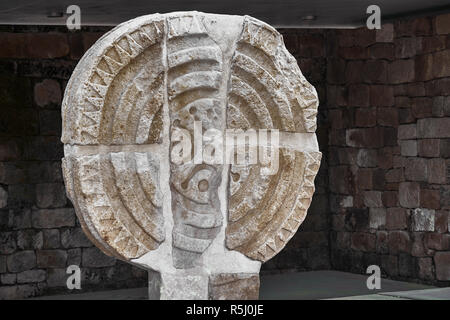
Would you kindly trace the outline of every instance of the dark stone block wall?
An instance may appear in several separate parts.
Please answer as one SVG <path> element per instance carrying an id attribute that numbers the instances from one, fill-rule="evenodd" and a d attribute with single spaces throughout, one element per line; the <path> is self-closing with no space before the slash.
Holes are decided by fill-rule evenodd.
<path id="1" fill-rule="evenodd" d="M 450 182 L 450 14 L 440 16 L 401 20 L 383 26 L 381 31 L 371 31 L 367 29 L 330 31 L 335 35 L 333 48 L 329 51 L 327 73 L 327 94 L 330 129 L 329 134 L 329 193 L 331 216 L 330 252 L 332 269 L 364 273 L 368 265 L 374 264 L 379 265 L 384 276 L 394 279 L 421 282 L 445 286 L 450 285 L 450 236 L 449 232 Z"/>
<path id="2" fill-rule="evenodd" d="M 61 159 L 63 155 L 63 146 L 61 142 L 61 100 L 68 79 L 81 56 L 106 29 L 87 29 L 82 32 L 70 33 L 65 28 L 49 27 L 0 27 L 0 257 L 0 299 L 22 298 L 60 292 L 70 292 L 66 286 L 66 268 L 70 265 L 80 265 L 82 277 L 81 291 L 146 286 L 147 282 L 146 272 L 105 255 L 86 238 L 80 226 L 71 203 L 66 197 L 61 168 Z"/>
<path id="3" fill-rule="evenodd" d="M 70 292 L 66 287 L 66 267 L 73 264 L 80 266 L 82 272 L 81 291 L 147 286 L 147 272 L 111 258 L 100 252 L 83 234 L 71 203 L 66 197 L 61 170 L 61 159 L 63 155 L 63 146 L 60 141 L 61 131 L 61 101 L 67 81 L 81 56 L 108 28 L 85 28 L 78 32 L 70 32 L 61 27 L 2 26 L 0 30 L 0 240 L 0 299 L 20 298 L 57 293 L 79 293 L 78 289 Z M 330 267 L 328 242 L 329 232 L 327 187 L 328 183 L 327 160 L 326 94 L 326 54 L 325 50 L 326 34 L 322 31 L 283 30 L 288 48 L 296 57 L 306 77 L 317 88 L 321 101 L 318 133 L 324 158 L 316 182 L 317 190 L 306 220 L 298 233 L 283 252 L 264 266 L 262 272 L 270 273 L 291 270 L 326 269 Z"/>
<path id="4" fill-rule="evenodd" d="M 316 191 L 309 212 L 299 231 L 280 254 L 263 265 L 262 273 L 328 269 L 365 273 L 367 265 L 378 264 L 384 277 L 446 286 L 450 282 L 450 14 L 430 17 L 402 20 L 383 25 L 382 30 L 321 30 L 281 29 L 288 50 L 295 56 L 304 75 L 317 89 L 320 101 L 317 133 L 323 158 L 316 180 Z M 145 286 L 147 277 L 144 271 L 106 256 L 93 246 L 82 232 L 70 201 L 66 198 L 61 172 L 62 156 L 60 106 L 64 88 L 77 62 L 83 54 L 108 28 L 87 28 L 75 33 L 59 27 L 2 26 L 0 33 L 0 299 L 19 298 L 70 291 L 65 286 L 67 265 L 78 264 L 82 271 L 82 290 L 91 290 Z"/>

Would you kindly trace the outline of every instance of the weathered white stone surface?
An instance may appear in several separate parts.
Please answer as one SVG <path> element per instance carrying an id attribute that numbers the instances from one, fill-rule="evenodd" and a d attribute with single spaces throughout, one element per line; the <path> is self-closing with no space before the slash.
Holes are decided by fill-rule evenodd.
<path id="1" fill-rule="evenodd" d="M 315 89 L 304 78 L 295 60 L 285 49 L 281 34 L 266 24 L 251 17 L 206 14 L 194 11 L 143 16 L 121 24 L 98 40 L 79 62 L 66 88 L 62 109 L 64 154 L 63 171 L 67 192 L 74 205 L 84 231 L 93 242 L 107 254 L 150 270 L 149 292 L 151 298 L 172 299 L 231 299 L 256 298 L 258 294 L 260 265 L 279 252 L 294 234 L 304 219 L 314 191 L 314 179 L 319 167 L 321 158 L 315 134 L 318 99 Z M 178 164 L 171 161 L 171 153 L 178 144 L 170 138 L 179 130 L 186 130 L 195 139 L 195 120 L 202 130 L 215 129 L 223 133 L 227 129 L 276 129 L 280 131 L 279 165 L 276 173 L 269 173 L 261 163 L 227 164 L 194 163 L 194 159 Z M 199 141 L 204 150 L 215 144 L 204 138 Z"/>

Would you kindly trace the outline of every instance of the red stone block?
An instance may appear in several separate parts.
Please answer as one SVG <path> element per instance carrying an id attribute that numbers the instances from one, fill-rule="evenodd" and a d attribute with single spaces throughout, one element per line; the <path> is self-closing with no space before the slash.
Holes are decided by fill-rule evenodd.
<path id="1" fill-rule="evenodd" d="M 430 17 L 422 17 L 420 18 L 416 18 L 412 21 L 414 21 L 413 26 L 414 24 L 414 35 L 419 36 L 424 36 L 431 35 L 433 34 L 432 21 Z"/>
<path id="2" fill-rule="evenodd" d="M 396 21 L 394 27 L 395 25 L 395 36 L 397 37 L 412 36 L 416 35 L 417 36 L 424 36 L 432 34 L 432 25 L 431 18 L 427 17 L 417 18 L 405 20 L 404 19 Z"/>
<path id="3" fill-rule="evenodd" d="M 349 61 L 347 64 L 345 75 L 346 80 L 348 84 L 355 83 L 359 83 L 363 82 L 363 73 L 360 71 L 363 69 L 364 63 L 363 61 Z"/>
<path id="4" fill-rule="evenodd" d="M 424 118 L 431 117 L 432 115 L 432 104 L 433 106 L 432 98 L 426 97 L 416 97 L 412 99 L 412 113 L 415 118 Z"/>
<path id="5" fill-rule="evenodd" d="M 353 197 L 353 208 L 357 208 L 361 209 L 364 208 L 363 196 L 360 194 L 354 194 Z M 364 226 L 359 229 L 365 229 L 368 227 L 364 225 Z M 352 190 L 353 193 L 356 193 L 356 190 Z"/>
<path id="6" fill-rule="evenodd" d="M 422 119 L 418 120 L 417 125 L 418 130 L 417 131 L 419 138 L 450 138 L 450 118 L 429 118 L 427 119 Z"/>
<path id="7" fill-rule="evenodd" d="M 427 251 L 424 246 L 424 233 L 419 232 L 415 232 L 411 234 L 412 238 L 412 242 L 411 255 L 415 257 L 421 257 L 426 256 L 428 252 L 425 251 Z"/>
<path id="8" fill-rule="evenodd" d="M 421 38 L 412 37 L 410 38 L 402 38 L 396 39 L 395 44 L 395 57 L 398 59 L 410 58 L 416 55 L 417 51 L 421 49 Z"/>
<path id="9" fill-rule="evenodd" d="M 391 147 L 385 147 L 391 150 L 393 155 L 400 155 L 401 153 L 400 147 L 398 146 L 395 146 Z"/>
<path id="10" fill-rule="evenodd" d="M 397 276 L 398 274 L 398 258 L 397 256 L 389 255 L 383 255 L 381 258 L 382 264 L 382 268 L 385 273 L 390 276 Z"/>
<path id="11" fill-rule="evenodd" d="M 357 157 L 358 149 L 354 148 L 340 148 L 338 151 L 340 164 L 354 165 L 356 162 Z"/>
<path id="12" fill-rule="evenodd" d="M 1 121 L 0 130 L 0 136 L 34 136 L 39 133 L 39 124 L 38 111 L 34 109 L 30 108 L 11 108 L 1 107 L 0 117 Z"/>
<path id="13" fill-rule="evenodd" d="M 20 148 L 20 140 L 15 138 L 0 138 L 0 161 L 7 161 L 20 160 L 21 154 L 22 154 Z"/>
<path id="14" fill-rule="evenodd" d="M 378 108 L 377 111 L 377 123 L 382 126 L 389 126 L 394 127 L 398 126 L 399 122 L 398 115 L 398 109 L 396 108 L 391 108 L 387 107 L 389 108 Z"/>
<path id="15" fill-rule="evenodd" d="M 450 219 L 449 212 L 446 210 L 442 210 L 440 211 L 436 211 L 435 218 L 435 231 L 439 233 L 444 233 L 448 231 L 448 225 L 450 221 Z"/>
<path id="16" fill-rule="evenodd" d="M 79 60 L 83 55 L 85 51 L 85 50 L 83 46 L 83 37 L 82 33 L 78 32 L 74 33 L 72 33 L 68 35 L 68 41 L 70 49 L 70 58 L 74 60 Z"/>
<path id="17" fill-rule="evenodd" d="M 346 86 L 338 86 L 337 91 L 337 105 L 340 106 L 347 106 L 348 102 L 348 87 Z"/>
<path id="18" fill-rule="evenodd" d="M 341 47 L 350 47 L 355 46 L 355 34 L 354 30 L 339 30 L 337 35 L 338 45 Z"/>
<path id="19" fill-rule="evenodd" d="M 445 77 L 447 78 L 443 78 L 429 81 L 425 83 L 425 88 L 427 97 L 428 96 L 437 96 L 442 95 L 446 96 L 450 95 L 450 77 Z"/>
<path id="20" fill-rule="evenodd" d="M 399 94 L 407 94 L 402 92 L 400 93 L 397 92 L 399 87 L 405 88 L 405 86 L 401 85 L 396 85 L 398 86 L 394 86 L 394 89 L 395 101 L 394 103 L 396 108 L 409 108 L 411 104 L 411 100 L 409 97 L 403 96 L 396 96 Z"/>
<path id="21" fill-rule="evenodd" d="M 388 69 L 388 74 L 389 82 L 394 84 L 401 83 L 414 82 L 415 76 L 414 59 L 407 59 L 405 60 L 396 60 L 389 64 Z"/>
<path id="22" fill-rule="evenodd" d="M 397 207 L 392 207 L 394 208 L 389 208 L 387 209 L 386 218 L 386 228 L 389 230 L 405 230 L 407 227 L 407 218 L 406 209 Z"/>
<path id="23" fill-rule="evenodd" d="M 437 280 L 447 281 L 450 280 L 450 252 L 436 252 L 434 259 L 436 270 L 436 276 Z"/>
<path id="24" fill-rule="evenodd" d="M 394 60 L 394 46 L 393 44 L 383 43 L 377 43 L 369 47 L 369 54 L 370 58 L 375 59 L 379 59 Z"/>
<path id="25" fill-rule="evenodd" d="M 382 129 L 383 140 L 384 146 L 389 147 L 394 147 L 398 146 L 397 135 L 398 135 L 397 128 L 389 127 L 380 127 L 381 131 Z"/>
<path id="26" fill-rule="evenodd" d="M 350 129 L 346 130 L 346 144 L 349 146 L 355 147 L 378 148 L 383 146 L 384 133 L 382 129 L 377 127 L 373 128 Z"/>
<path id="27" fill-rule="evenodd" d="M 446 234 L 436 233 L 426 233 L 425 236 L 425 240 L 426 246 L 430 249 L 442 251 L 443 250 L 449 250 L 450 248 L 450 235 Z"/>
<path id="28" fill-rule="evenodd" d="M 405 125 L 400 125 L 398 128 L 398 139 L 401 140 L 408 140 L 415 139 L 417 136 L 417 125 L 415 124 L 409 124 Z"/>
<path id="29" fill-rule="evenodd" d="M 336 129 L 342 129 L 343 127 L 342 110 L 338 109 L 331 109 L 328 114 L 329 120 L 331 124 L 331 128 Z"/>
<path id="30" fill-rule="evenodd" d="M 329 145 L 332 146 L 346 146 L 346 130 L 344 129 L 339 129 L 335 130 L 330 130 L 329 135 Z"/>
<path id="31" fill-rule="evenodd" d="M 399 183 L 398 182 L 392 183 L 387 183 L 387 181 L 384 185 L 384 189 L 390 191 L 397 191 L 399 187 Z"/>
<path id="32" fill-rule="evenodd" d="M 293 247 L 296 248 L 300 248 L 316 246 L 326 246 L 327 244 L 327 238 L 324 232 L 313 232 L 303 231 L 298 233 L 295 238 L 295 243 Z"/>
<path id="33" fill-rule="evenodd" d="M 378 30 L 370 30 L 365 27 L 355 29 L 355 46 L 366 47 L 371 45 L 377 42 L 376 38 Z"/>
<path id="34" fill-rule="evenodd" d="M 104 33 L 102 32 L 84 32 L 83 35 L 83 43 L 84 51 L 87 51 L 100 37 L 104 35 Z"/>
<path id="35" fill-rule="evenodd" d="M 343 249 L 347 249 L 350 247 L 351 241 L 351 235 L 353 235 L 349 232 L 337 232 L 337 237 L 336 241 L 337 247 Z"/>
<path id="36" fill-rule="evenodd" d="M 298 52 L 298 35 L 294 33 L 282 33 L 284 43 L 286 47 L 291 54 L 296 55 Z"/>
<path id="37" fill-rule="evenodd" d="M 325 49 L 324 40 L 321 35 L 316 35 L 308 34 L 306 35 L 300 35 L 298 39 L 299 54 L 303 57 L 321 57 L 325 56 Z"/>
<path id="38" fill-rule="evenodd" d="M 356 60 L 367 59 L 368 57 L 368 49 L 364 47 L 355 46 L 353 47 L 340 47 L 338 50 L 339 57 L 348 60 Z"/>
<path id="39" fill-rule="evenodd" d="M 345 216 L 342 214 L 333 214 L 331 218 L 332 229 L 336 231 L 344 230 L 345 220 Z"/>
<path id="40" fill-rule="evenodd" d="M 434 18 L 434 22 L 436 33 L 439 34 L 447 35 L 450 34 L 450 14 L 442 14 L 444 15 L 439 15 Z"/>
<path id="41" fill-rule="evenodd" d="M 317 64 L 316 62 L 314 65 L 314 61 L 313 59 L 305 58 L 297 58 L 297 62 L 304 75 L 310 77 L 311 74 L 315 64 L 316 66 Z"/>
<path id="42" fill-rule="evenodd" d="M 432 159 L 428 160 L 428 168 L 427 168 L 429 172 L 428 175 L 428 181 L 429 183 L 440 184 L 445 184 L 447 179 L 446 174 L 447 174 L 446 169 L 446 164 L 445 159 Z"/>
<path id="43" fill-rule="evenodd" d="M 384 191 L 382 194 L 382 198 L 383 206 L 386 207 L 394 207 L 398 206 L 398 192 L 396 191 Z"/>
<path id="44" fill-rule="evenodd" d="M 421 52 L 424 53 L 429 53 L 442 50 L 446 48 L 446 37 L 444 36 L 430 36 L 428 37 L 423 37 L 422 40 L 422 45 Z"/>
<path id="45" fill-rule="evenodd" d="M 388 186 L 385 181 L 385 170 L 381 169 L 375 169 L 373 173 L 373 186 L 374 190 L 396 190 L 399 188 L 398 187 L 394 185 L 393 188 L 388 188 Z"/>
<path id="46" fill-rule="evenodd" d="M 369 215 L 370 216 L 369 227 L 372 229 L 383 229 L 385 228 L 386 220 L 386 210 L 387 209 L 379 207 L 381 208 L 370 208 Z"/>
<path id="47" fill-rule="evenodd" d="M 387 107 L 394 106 L 395 102 L 394 95 L 394 91 L 392 86 L 380 85 L 374 85 L 370 86 L 370 102 L 371 106 L 380 107 Z"/>
<path id="48" fill-rule="evenodd" d="M 393 160 L 394 154 L 393 156 L 392 148 L 388 147 L 384 148 L 378 149 L 377 162 L 379 167 L 383 169 L 389 169 L 393 167 Z"/>
<path id="49" fill-rule="evenodd" d="M 403 19 L 395 21 L 394 27 L 395 37 L 399 37 L 412 36 L 414 33 L 414 20 L 412 19 Z"/>
<path id="50" fill-rule="evenodd" d="M 390 183 L 393 182 L 403 182 L 404 180 L 404 175 L 403 168 L 396 168 L 394 169 L 388 170 L 385 175 L 385 178 L 386 182 Z"/>
<path id="51" fill-rule="evenodd" d="M 351 243 L 351 247 L 352 249 L 361 251 L 366 252 L 372 252 L 376 251 L 376 235 L 374 234 L 362 232 L 356 232 L 352 234 Z"/>
<path id="52" fill-rule="evenodd" d="M 450 139 L 440 139 L 440 156 L 444 158 L 450 158 Z"/>
<path id="53" fill-rule="evenodd" d="M 418 260 L 418 264 L 419 272 L 418 270 L 419 278 L 421 279 L 428 280 L 432 280 L 434 279 L 433 270 L 433 265 L 432 258 L 419 258 Z"/>
<path id="54" fill-rule="evenodd" d="M 439 209 L 440 207 L 440 194 L 439 190 L 423 189 L 421 189 L 420 194 L 420 206 L 424 208 L 435 209 Z"/>
<path id="55" fill-rule="evenodd" d="M 386 23 L 388 24 L 383 24 L 379 30 L 376 30 L 376 41 L 377 43 L 382 42 L 393 42 L 394 34 L 394 27 L 392 23 Z"/>
<path id="56" fill-rule="evenodd" d="M 69 47 L 66 34 L 58 33 L 12 33 L 4 32 L 0 34 L 0 43 L 2 44 L 0 48 L 0 58 L 37 59 L 50 59 L 63 57 L 69 55 Z"/>
<path id="57" fill-rule="evenodd" d="M 398 110 L 399 116 L 399 123 L 402 124 L 408 124 L 414 122 L 415 122 L 416 119 L 413 117 L 412 112 L 410 108 L 401 108 Z"/>
<path id="58" fill-rule="evenodd" d="M 356 164 L 360 167 L 376 167 L 377 165 L 377 150 L 371 149 L 359 149 L 357 153 Z"/>
<path id="59" fill-rule="evenodd" d="M 420 139 L 422 140 L 418 140 L 418 152 L 419 156 L 426 157 L 439 157 L 440 153 L 440 140 L 438 139 Z"/>
<path id="60" fill-rule="evenodd" d="M 34 88 L 34 99 L 37 105 L 43 107 L 49 104 L 55 104 L 60 105 L 62 97 L 60 85 L 57 81 L 50 79 L 46 79 L 41 82 L 36 84 Z"/>
<path id="61" fill-rule="evenodd" d="M 369 83 L 386 83 L 387 80 L 388 64 L 386 61 L 382 60 L 367 60 L 364 65 L 362 71 L 362 75 L 364 82 Z"/>
<path id="62" fill-rule="evenodd" d="M 446 114 L 445 110 L 443 110 L 447 108 L 446 98 L 442 96 L 436 96 L 438 97 L 433 97 L 433 101 L 432 112 L 433 117 L 444 117 Z M 448 103 L 448 106 L 450 106 L 450 103 Z"/>
<path id="63" fill-rule="evenodd" d="M 350 194 L 349 184 L 350 185 L 352 180 L 352 176 L 348 166 L 336 166 L 338 167 L 333 167 L 329 169 L 330 173 L 330 190 L 333 192 L 343 194 Z"/>
<path id="64" fill-rule="evenodd" d="M 406 231 L 390 231 L 388 237 L 389 250 L 391 254 L 397 254 L 402 252 L 405 253 L 410 253 L 411 251 L 412 241 L 411 241 L 409 233 Z"/>
<path id="65" fill-rule="evenodd" d="M 330 58 L 329 60 L 328 58 L 327 69 L 327 79 L 328 83 L 335 84 L 344 84 L 345 82 L 345 74 L 346 64 L 345 60 L 336 58 Z"/>
<path id="66" fill-rule="evenodd" d="M 327 94 L 327 98 L 328 108 L 329 110 L 337 108 L 337 90 L 338 86 L 334 85 L 327 85 L 326 90 Z"/>
<path id="67" fill-rule="evenodd" d="M 413 83 L 409 83 L 404 85 L 406 88 L 406 94 L 410 97 L 418 97 L 425 96 L 426 94 L 425 87 L 423 82 L 415 82 Z"/>
<path id="68" fill-rule="evenodd" d="M 449 50 L 440 51 L 433 54 L 433 62 L 432 73 L 434 78 L 450 77 L 450 49 L 447 49 Z"/>
<path id="69" fill-rule="evenodd" d="M 409 96 L 407 88 L 407 84 L 398 84 L 394 86 L 394 96 Z"/>
<path id="70" fill-rule="evenodd" d="M 364 203 L 365 207 L 374 208 L 379 208 L 383 206 L 382 201 L 382 196 L 381 198 L 382 193 L 379 191 L 364 191 L 363 194 Z"/>
<path id="71" fill-rule="evenodd" d="M 371 190 L 373 186 L 372 181 L 372 174 L 373 170 L 371 169 L 362 168 L 357 171 L 356 176 L 356 186 L 357 190 Z"/>
<path id="72" fill-rule="evenodd" d="M 418 183 L 414 182 L 401 182 L 399 186 L 399 202 L 402 207 L 407 208 L 416 208 L 420 206 L 420 186 Z"/>
<path id="73" fill-rule="evenodd" d="M 384 254 L 389 252 L 388 245 L 388 232 L 384 231 L 377 231 L 376 236 L 376 251 L 379 253 L 384 253 Z"/>
<path id="74" fill-rule="evenodd" d="M 372 108 L 357 108 L 355 112 L 355 125 L 358 127 L 372 127 L 376 125 L 376 119 L 377 121 L 376 113 L 376 109 Z"/>
<path id="75" fill-rule="evenodd" d="M 369 105 L 369 101 L 370 95 L 369 86 L 360 84 L 356 84 L 358 85 L 350 85 L 349 92 L 348 102 L 349 106 L 364 107 L 370 106 Z"/>
<path id="76" fill-rule="evenodd" d="M 405 179 L 411 181 L 423 181 L 423 182 L 427 181 L 428 175 L 427 160 L 422 158 L 408 158 L 407 160 L 406 158 L 405 173 Z"/>

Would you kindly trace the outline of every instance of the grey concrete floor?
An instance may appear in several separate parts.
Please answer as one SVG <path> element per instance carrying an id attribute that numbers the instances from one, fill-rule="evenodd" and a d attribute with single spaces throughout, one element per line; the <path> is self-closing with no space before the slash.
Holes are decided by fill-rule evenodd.
<path id="1" fill-rule="evenodd" d="M 260 300 L 300 300 L 309 299 L 364 300 L 400 300 L 423 299 L 439 299 L 450 300 L 450 288 L 439 288 L 413 283 L 381 279 L 381 290 L 369 290 L 366 285 L 367 277 L 363 275 L 334 271 L 313 271 L 309 272 L 303 272 L 279 274 L 275 275 L 265 275 L 261 277 Z M 142 300 L 147 298 L 147 288 L 136 288 L 134 289 L 128 289 L 86 293 L 49 296 L 34 298 L 41 300 Z"/>
<path id="2" fill-rule="evenodd" d="M 366 283 L 368 276 L 336 271 L 313 271 L 309 272 L 303 272 L 264 276 L 261 281 L 260 299 L 280 299 L 285 300 L 296 299 L 325 299 L 376 294 L 382 292 L 428 289 L 433 287 L 412 283 L 381 279 L 381 290 L 368 290 Z"/>

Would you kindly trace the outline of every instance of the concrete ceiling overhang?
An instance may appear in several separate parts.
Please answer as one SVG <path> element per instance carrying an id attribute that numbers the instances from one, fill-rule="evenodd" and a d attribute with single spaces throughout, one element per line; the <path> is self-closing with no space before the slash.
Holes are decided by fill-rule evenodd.
<path id="1" fill-rule="evenodd" d="M 350 28 L 364 25 L 368 16 L 366 10 L 369 5 L 375 4 L 380 7 L 382 23 L 403 16 L 417 16 L 440 12 L 450 12 L 450 0 L 380 0 L 376 1 L 370 0 L 282 0 L 275 1 L 259 0 L 156 0 L 29 0 L 1 0 L 0 5 L 0 24 L 17 25 L 65 25 L 67 17 L 66 9 L 69 5 L 76 4 L 81 8 L 81 25 L 86 26 L 113 26 L 138 16 L 153 13 L 194 10 L 212 13 L 235 14 L 241 15 L 248 14 L 260 19 L 276 27 L 331 28 Z"/>

